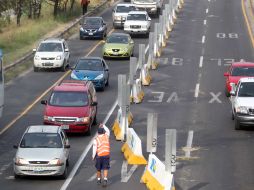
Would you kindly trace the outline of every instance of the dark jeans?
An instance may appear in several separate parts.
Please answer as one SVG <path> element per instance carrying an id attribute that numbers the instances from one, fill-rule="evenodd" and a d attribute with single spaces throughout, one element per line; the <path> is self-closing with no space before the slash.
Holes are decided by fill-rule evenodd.
<path id="1" fill-rule="evenodd" d="M 110 157 L 108 156 L 96 156 L 96 162 L 95 166 L 98 172 L 99 171 L 104 170 L 108 170 L 110 167 Z"/>

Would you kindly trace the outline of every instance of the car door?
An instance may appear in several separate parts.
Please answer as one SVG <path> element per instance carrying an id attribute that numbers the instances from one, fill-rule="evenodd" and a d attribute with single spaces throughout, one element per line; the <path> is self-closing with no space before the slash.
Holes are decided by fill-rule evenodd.
<path id="1" fill-rule="evenodd" d="M 107 32 L 107 26 L 106 22 L 102 19 L 102 24 L 104 33 L 106 34 Z"/>
<path id="2" fill-rule="evenodd" d="M 96 101 L 93 100 L 92 91 L 91 93 L 91 88 L 89 88 L 88 93 L 89 106 L 89 110 L 90 114 L 92 120 L 94 120 L 96 112 L 96 106 L 92 106 L 92 103 Z"/>
<path id="3" fill-rule="evenodd" d="M 103 59 L 102 63 L 104 70 L 104 74 L 106 81 L 108 80 L 109 76 L 109 72 L 108 67 L 104 60 Z"/>
<path id="4" fill-rule="evenodd" d="M 66 42 L 64 42 L 63 45 L 64 49 L 64 53 L 65 59 L 68 63 L 69 62 L 70 52 L 69 54 L 69 48 Z M 68 51 L 66 51 L 67 49 Z"/>
<path id="5" fill-rule="evenodd" d="M 66 145 L 69 145 L 69 142 L 66 135 L 64 131 L 61 131 L 60 133 L 64 147 Z M 63 149 L 64 151 L 65 160 L 68 160 L 69 158 L 69 148 L 65 148 Z"/>

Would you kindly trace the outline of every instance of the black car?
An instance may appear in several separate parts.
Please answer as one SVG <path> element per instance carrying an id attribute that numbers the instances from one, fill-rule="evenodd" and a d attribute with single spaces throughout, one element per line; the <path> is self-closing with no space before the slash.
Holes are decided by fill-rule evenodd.
<path id="1" fill-rule="evenodd" d="M 107 34 L 107 26 L 102 17 L 85 17 L 83 21 L 81 22 L 80 33 L 80 38 L 81 40 L 87 38 L 98 38 L 103 39 Z"/>

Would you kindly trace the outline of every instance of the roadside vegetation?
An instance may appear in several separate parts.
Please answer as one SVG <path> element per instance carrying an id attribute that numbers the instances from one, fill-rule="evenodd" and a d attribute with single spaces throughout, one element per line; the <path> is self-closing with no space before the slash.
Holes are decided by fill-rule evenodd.
<path id="1" fill-rule="evenodd" d="M 4 55 L 4 61 L 5 65 L 9 64 L 18 59 L 28 52 L 35 48 L 38 42 L 46 37 L 49 37 L 55 35 L 60 32 L 63 31 L 69 21 L 80 16 L 81 12 L 80 0 L 1 0 L 0 7 L 0 48 L 3 49 Z M 90 3 L 88 8 L 90 9 L 97 5 L 101 0 L 95 0 Z"/>

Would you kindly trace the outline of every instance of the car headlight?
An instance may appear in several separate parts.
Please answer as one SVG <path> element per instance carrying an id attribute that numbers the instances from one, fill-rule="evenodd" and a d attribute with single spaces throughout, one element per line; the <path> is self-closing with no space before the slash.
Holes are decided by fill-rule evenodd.
<path id="1" fill-rule="evenodd" d="M 80 27 L 80 31 L 84 32 L 85 30 L 84 31 L 83 27 Z"/>
<path id="2" fill-rule="evenodd" d="M 62 59 L 61 55 L 60 55 L 56 57 L 56 60 L 61 60 Z"/>
<path id="3" fill-rule="evenodd" d="M 49 165 L 55 165 L 60 166 L 64 164 L 59 158 L 56 158 L 54 159 L 50 161 L 49 160 Z"/>
<path id="4" fill-rule="evenodd" d="M 95 79 L 95 80 L 99 80 L 103 78 L 104 76 L 105 75 L 102 74 L 98 75 Z"/>
<path id="5" fill-rule="evenodd" d="M 114 19 L 117 20 L 121 20 L 122 17 L 120 16 L 114 16 Z"/>
<path id="6" fill-rule="evenodd" d="M 44 120 L 50 121 L 54 122 L 55 120 L 53 117 L 49 116 L 44 116 Z"/>
<path id="7" fill-rule="evenodd" d="M 100 31 L 104 30 L 103 29 L 103 27 L 101 27 L 97 30 Z"/>
<path id="8" fill-rule="evenodd" d="M 71 79 L 79 80 L 77 79 L 79 79 L 72 71 L 71 75 Z"/>
<path id="9" fill-rule="evenodd" d="M 109 52 L 107 51 L 111 51 L 111 48 L 105 48 L 104 51 Z"/>
<path id="10" fill-rule="evenodd" d="M 15 164 L 18 165 L 28 165 L 29 163 L 26 159 L 20 158 L 16 158 L 15 160 Z"/>
<path id="11" fill-rule="evenodd" d="M 90 118 L 88 117 L 80 117 L 82 118 L 78 118 L 77 121 L 78 122 L 82 122 L 87 124 L 90 123 Z"/>
<path id="12" fill-rule="evenodd" d="M 36 55 L 35 55 L 34 59 L 36 60 L 40 60 L 40 56 Z"/>
<path id="13" fill-rule="evenodd" d="M 248 114 L 248 110 L 247 107 L 243 106 L 240 106 L 236 108 L 236 111 L 237 113 Z"/>

